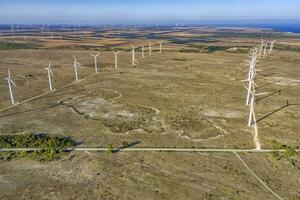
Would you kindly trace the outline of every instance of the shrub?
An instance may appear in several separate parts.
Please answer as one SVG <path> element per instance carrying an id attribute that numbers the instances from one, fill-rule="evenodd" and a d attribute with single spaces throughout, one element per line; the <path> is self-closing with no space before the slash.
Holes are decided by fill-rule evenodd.
<path id="1" fill-rule="evenodd" d="M 295 168 L 296 165 L 296 160 L 293 158 L 297 156 L 297 150 L 296 152 L 295 148 L 282 144 L 279 143 L 275 141 L 273 141 L 274 145 L 274 151 L 272 153 L 273 157 L 277 160 L 285 159 L 286 160 L 291 163 Z M 286 151 L 282 152 L 278 151 L 281 149 L 283 149 Z"/>
<path id="2" fill-rule="evenodd" d="M 112 154 L 113 152 L 113 145 L 111 143 L 109 146 L 108 144 L 107 152 L 108 154 Z"/>
<path id="3" fill-rule="evenodd" d="M 27 134 L 23 135 L 4 135 L 0 136 L 0 148 L 42 148 L 38 151 L 34 151 L 28 152 L 30 151 L 12 152 L 0 152 L 0 160 L 8 160 L 20 158 L 27 157 L 35 159 L 39 161 L 50 161 L 58 158 L 65 153 L 65 148 L 76 146 L 76 142 L 69 137 L 61 136 L 49 136 L 45 134 Z"/>
<path id="4" fill-rule="evenodd" d="M 122 145 L 127 148 L 129 147 L 129 145 L 128 141 L 124 141 L 123 140 Z"/>

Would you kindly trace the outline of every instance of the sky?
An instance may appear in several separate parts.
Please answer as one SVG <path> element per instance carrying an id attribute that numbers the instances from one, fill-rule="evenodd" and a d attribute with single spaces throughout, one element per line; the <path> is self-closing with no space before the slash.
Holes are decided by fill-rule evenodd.
<path id="1" fill-rule="evenodd" d="M 62 23 L 94 24 L 111 23 L 168 23 L 197 22 L 211 20 L 221 21 L 225 20 L 251 20 L 255 21 L 262 20 L 300 20 L 300 0 L 0 0 L 0 24 L 9 23 Z"/>

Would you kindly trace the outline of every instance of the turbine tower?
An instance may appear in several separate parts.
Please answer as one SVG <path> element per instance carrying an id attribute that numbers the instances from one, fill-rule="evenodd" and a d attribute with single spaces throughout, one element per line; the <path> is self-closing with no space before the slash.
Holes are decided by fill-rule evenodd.
<path id="1" fill-rule="evenodd" d="M 117 57 L 120 52 L 119 51 L 115 52 L 113 50 L 115 64 L 115 68 L 117 71 L 118 67 L 118 57 Z"/>
<path id="2" fill-rule="evenodd" d="M 14 35 L 14 27 L 12 23 L 11 25 L 11 30 Z"/>
<path id="3" fill-rule="evenodd" d="M 274 44 L 276 40 L 273 40 L 271 43 L 269 51 L 269 54 L 271 54 L 273 50 L 274 46 Z"/>
<path id="4" fill-rule="evenodd" d="M 48 74 L 48 79 L 49 87 L 50 91 L 53 91 L 54 90 L 52 86 L 52 78 L 51 77 L 55 78 L 54 77 L 53 72 L 52 73 L 51 66 L 51 62 L 49 62 L 49 64 L 48 68 L 44 68 L 47 70 Z"/>
<path id="5" fill-rule="evenodd" d="M 260 59 L 262 55 L 262 51 L 264 46 L 264 40 L 262 38 L 261 43 L 259 51 L 259 57 Z"/>
<path id="6" fill-rule="evenodd" d="M 142 58 L 146 57 L 145 56 L 144 52 L 145 50 L 145 46 L 143 44 L 142 49 Z"/>
<path id="7" fill-rule="evenodd" d="M 98 68 L 97 57 L 99 56 L 100 52 L 98 52 L 98 53 L 94 55 L 95 54 L 90 54 L 93 58 L 94 56 L 95 66 L 95 71 L 96 75 L 98 72 Z"/>
<path id="8" fill-rule="evenodd" d="M 78 66 L 82 65 L 77 61 L 75 55 L 74 57 L 74 62 L 73 60 L 75 75 L 75 80 L 78 81 L 79 80 L 78 75 Z"/>
<path id="9" fill-rule="evenodd" d="M 251 92 L 253 88 L 255 83 L 254 82 L 254 78 L 256 73 L 255 68 L 257 60 L 257 49 L 254 49 L 252 55 L 252 59 L 249 64 L 249 68 L 248 79 L 247 78 L 248 84 L 248 88 L 246 88 L 248 92 L 247 94 L 246 105 L 249 105 L 251 101 L 252 96 Z"/>
<path id="10" fill-rule="evenodd" d="M 8 68 L 8 77 L 4 79 L 7 80 L 9 90 L 11 102 L 12 105 L 16 104 L 16 103 L 13 92 L 12 87 L 12 86 L 16 87 L 16 85 L 11 78 L 10 70 Z"/>
<path id="11" fill-rule="evenodd" d="M 252 93 L 251 91 L 252 95 L 250 106 L 249 116 L 248 121 L 248 125 L 249 127 L 254 126 L 255 126 L 256 123 L 254 119 L 255 118 L 254 115 L 254 104 L 255 94 L 255 90 L 253 89 Z"/>
<path id="12" fill-rule="evenodd" d="M 136 65 L 135 52 L 135 48 L 133 44 L 132 46 L 132 65 L 136 66 L 134 65 Z"/>
<path id="13" fill-rule="evenodd" d="M 159 48 L 159 52 L 162 53 L 162 41 L 159 42 L 160 47 Z"/>
<path id="14" fill-rule="evenodd" d="M 266 55 L 267 48 L 268 44 L 268 41 L 265 41 L 264 53 L 263 57 L 267 56 Z"/>
<path id="15" fill-rule="evenodd" d="M 149 55 L 152 55 L 152 46 L 150 45 L 152 45 L 150 40 L 149 42 L 148 40 L 149 48 Z"/>

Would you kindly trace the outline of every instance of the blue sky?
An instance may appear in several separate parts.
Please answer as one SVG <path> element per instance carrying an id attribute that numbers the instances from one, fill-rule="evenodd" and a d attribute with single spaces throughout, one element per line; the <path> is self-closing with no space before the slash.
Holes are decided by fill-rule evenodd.
<path id="1" fill-rule="evenodd" d="M 128 23 L 150 23 L 169 22 L 173 23 L 187 21 L 218 20 L 300 20 L 300 0 L 0 0 L 0 23 Z"/>

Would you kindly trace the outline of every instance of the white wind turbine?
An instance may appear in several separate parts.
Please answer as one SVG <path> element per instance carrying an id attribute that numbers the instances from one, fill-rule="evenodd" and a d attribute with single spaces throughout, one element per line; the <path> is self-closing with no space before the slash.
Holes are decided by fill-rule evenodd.
<path id="1" fill-rule="evenodd" d="M 90 54 L 93 58 L 94 56 L 95 66 L 95 73 L 98 73 L 98 68 L 97 57 L 99 56 L 100 52 L 98 52 L 98 53 L 94 55 L 95 54 Z"/>
<path id="2" fill-rule="evenodd" d="M 135 52 L 135 48 L 132 44 L 132 65 L 136 65 Z"/>
<path id="3" fill-rule="evenodd" d="M 255 96 L 258 96 L 268 94 L 266 93 L 262 93 L 256 94 L 255 91 L 254 81 L 252 81 L 253 84 L 251 92 L 250 90 L 251 94 L 250 108 L 249 112 L 248 125 L 249 127 L 254 126 L 256 125 L 255 116 L 255 106 L 254 104 L 255 100 Z"/>
<path id="4" fill-rule="evenodd" d="M 79 80 L 78 75 L 78 66 L 82 65 L 77 61 L 75 55 L 74 57 L 74 61 L 73 62 L 74 66 L 75 76 L 76 81 L 78 81 Z"/>
<path id="5" fill-rule="evenodd" d="M 14 35 L 14 27 L 12 23 L 11 25 L 11 30 Z"/>
<path id="6" fill-rule="evenodd" d="M 267 48 L 268 44 L 268 41 L 265 41 L 264 53 L 263 57 L 267 56 L 266 55 Z"/>
<path id="7" fill-rule="evenodd" d="M 256 69 L 255 69 L 257 58 L 257 49 L 254 49 L 252 56 L 252 61 L 251 59 L 250 65 L 248 79 L 248 88 L 246 88 L 248 92 L 247 99 L 247 105 L 250 105 L 250 109 L 248 122 L 248 126 L 255 126 L 256 124 L 255 119 L 254 104 L 255 100 L 255 96 L 258 96 L 268 94 L 266 93 L 262 93 L 256 94 L 255 91 L 255 87 L 257 86 L 255 83 Z"/>
<path id="8" fill-rule="evenodd" d="M 4 79 L 7 80 L 8 85 L 9 89 L 10 96 L 11 102 L 11 104 L 15 105 L 14 104 L 16 103 L 13 93 L 12 86 L 16 87 L 16 85 L 11 78 L 10 70 L 8 68 L 8 77 Z"/>
<path id="9" fill-rule="evenodd" d="M 251 127 L 249 126 L 254 126 L 256 122 L 255 122 L 254 118 L 255 120 L 254 112 L 254 108 L 255 94 L 255 90 L 254 90 L 251 92 L 252 96 L 250 104 L 250 108 L 248 122 L 248 126 Z"/>
<path id="10" fill-rule="evenodd" d="M 48 79 L 49 87 L 50 91 L 53 91 L 54 90 L 52 86 L 52 76 L 54 79 L 53 71 L 52 73 L 51 66 L 51 62 L 49 62 L 49 64 L 48 68 L 44 68 L 47 70 L 48 74 Z"/>
<path id="11" fill-rule="evenodd" d="M 274 44 L 276 40 L 273 40 L 271 43 L 269 51 L 269 54 L 271 54 L 273 50 Z"/>
<path id="12" fill-rule="evenodd" d="M 159 48 L 159 52 L 162 53 L 162 41 L 159 42 L 160 47 Z"/>
<path id="13" fill-rule="evenodd" d="M 152 46 L 151 41 L 148 41 L 149 47 L 149 55 L 152 55 Z"/>
<path id="14" fill-rule="evenodd" d="M 115 52 L 113 51 L 114 57 L 115 67 L 116 71 L 118 68 L 118 57 L 117 57 L 120 52 L 119 51 Z"/>
<path id="15" fill-rule="evenodd" d="M 261 58 L 264 45 L 264 41 L 262 38 L 261 43 L 259 51 L 259 58 Z"/>
<path id="16" fill-rule="evenodd" d="M 142 49 L 142 58 L 146 57 L 145 56 L 144 54 L 145 48 L 145 46 L 143 44 Z"/>
<path id="17" fill-rule="evenodd" d="M 248 80 L 248 88 L 246 88 L 248 92 L 247 94 L 246 105 L 249 105 L 251 101 L 252 96 L 251 93 L 251 92 L 253 88 L 255 83 L 254 84 L 254 79 L 256 72 L 255 65 L 256 67 L 257 57 L 257 49 L 254 49 L 252 54 L 252 58 L 249 64 L 249 68 L 248 77 L 247 82 Z"/>

